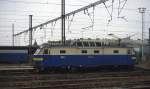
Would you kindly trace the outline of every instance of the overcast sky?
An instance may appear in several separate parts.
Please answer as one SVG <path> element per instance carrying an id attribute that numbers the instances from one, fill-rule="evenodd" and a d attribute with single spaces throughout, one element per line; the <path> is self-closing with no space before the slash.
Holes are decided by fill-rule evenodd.
<path id="1" fill-rule="evenodd" d="M 84 13 L 84 11 L 74 15 L 74 16 L 73 20 L 69 26 L 68 25 L 69 22 L 73 16 L 70 16 L 69 19 L 70 20 L 66 19 L 66 38 L 68 39 L 89 38 L 112 38 L 107 35 L 107 34 L 112 33 L 121 38 L 128 37 L 126 36 L 135 35 L 131 38 L 136 39 L 140 39 L 141 37 L 141 15 L 138 10 L 139 7 L 145 7 L 146 9 L 145 16 L 144 37 L 145 39 L 148 38 L 148 29 L 150 26 L 150 0 L 127 0 L 127 2 L 124 8 L 120 14 L 120 17 L 124 17 L 124 19 L 120 19 L 116 17 L 118 17 L 118 5 L 119 0 L 114 0 L 113 9 L 112 20 L 111 20 L 108 25 L 108 20 L 110 20 L 110 16 L 108 12 L 109 11 L 111 14 L 112 7 L 108 7 L 108 11 L 107 10 L 104 5 L 104 4 L 97 5 L 94 9 L 94 16 L 93 15 L 93 8 L 92 8 L 87 11 L 91 14 L 91 19 L 90 18 L 87 14 Z M 1 5 L 0 12 L 0 45 L 11 45 L 12 43 L 12 24 L 16 25 L 15 26 L 15 33 L 21 32 L 22 31 L 28 29 L 29 19 L 28 15 L 33 15 L 33 26 L 37 25 L 44 22 L 55 18 L 56 17 L 60 16 L 61 8 L 61 0 L 0 0 L 0 7 Z M 35 29 L 33 33 L 34 35 L 33 40 L 37 40 L 39 44 L 43 43 L 49 40 L 60 40 L 61 38 L 61 31 L 60 20 L 58 20 L 55 25 L 56 26 L 52 26 L 52 24 L 49 24 L 41 29 L 40 28 L 36 29 L 36 32 Z M 90 4 L 91 3 L 98 1 L 99 0 L 66 0 L 66 13 L 70 12 L 77 9 Z M 18 45 L 27 45 L 28 43 L 28 33 L 25 33 L 15 38 L 15 44 Z M 93 18 L 94 17 L 94 26 L 93 28 L 83 29 L 85 28 L 92 25 L 92 22 Z M 112 6 L 111 0 L 108 0 L 106 3 L 107 6 Z M 121 6 L 124 5 L 122 1 Z M 120 0 L 123 1 L 125 0 Z"/>

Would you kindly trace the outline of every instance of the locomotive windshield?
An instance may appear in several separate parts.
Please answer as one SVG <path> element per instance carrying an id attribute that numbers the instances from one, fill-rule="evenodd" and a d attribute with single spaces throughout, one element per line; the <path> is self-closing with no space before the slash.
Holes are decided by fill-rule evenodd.
<path id="1" fill-rule="evenodd" d="M 40 49 L 37 49 L 35 53 L 35 54 L 39 54 L 40 53 Z"/>

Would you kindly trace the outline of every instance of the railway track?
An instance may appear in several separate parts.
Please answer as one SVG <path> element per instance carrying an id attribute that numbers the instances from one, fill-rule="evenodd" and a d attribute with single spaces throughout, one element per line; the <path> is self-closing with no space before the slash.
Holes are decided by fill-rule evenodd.
<path id="1" fill-rule="evenodd" d="M 97 88 L 102 87 L 100 88 L 107 87 L 123 87 L 129 89 L 127 88 L 139 89 L 137 88 L 141 89 L 141 87 L 139 86 L 145 87 L 149 87 L 148 89 L 150 88 L 150 71 L 130 71 L 126 72 L 104 72 L 86 73 L 78 73 L 74 74 L 70 73 L 62 74 L 57 73 L 57 74 L 52 73 L 50 74 L 36 74 L 31 72 L 26 73 L 20 72 L 19 74 L 15 75 L 8 74 L 6 75 L 0 75 L 0 88 L 3 89 L 88 89 Z"/>
<path id="2" fill-rule="evenodd" d="M 100 72 L 84 73 L 66 73 L 62 74 L 58 73 L 52 73 L 44 74 L 34 73 L 31 71 L 17 71 L 13 72 L 14 75 L 11 74 L 13 73 L 2 75 L 4 74 L 0 75 L 0 79 L 7 80 L 12 81 L 10 80 L 15 81 L 13 80 L 18 81 L 23 79 L 27 80 L 38 79 L 38 80 L 47 79 L 76 79 L 85 78 L 89 78 L 104 77 L 121 77 L 136 76 L 141 76 L 145 75 L 145 76 L 149 75 L 148 76 L 150 75 L 150 71 L 132 71 L 116 72 Z M 14 74 L 16 73 L 17 75 Z"/>
<path id="3" fill-rule="evenodd" d="M 32 67 L 34 66 L 26 65 L 16 65 L 18 66 L 13 65 L 9 66 L 10 65 L 0 65 L 0 76 L 5 75 L 18 75 L 27 74 L 31 74 L 34 68 Z"/>
<path id="4" fill-rule="evenodd" d="M 146 85 L 150 85 L 150 76 L 136 76 L 134 77 L 111 77 L 95 78 L 78 79 L 64 79 L 48 80 L 40 80 L 24 81 L 8 82 L 3 82 L 0 87 L 2 87 L 6 89 L 12 88 L 13 89 L 13 88 L 18 89 L 16 88 L 21 89 L 72 89 L 76 88 L 77 89 L 88 88 L 105 87 L 129 87 L 142 85 L 141 86 L 148 84 Z"/>

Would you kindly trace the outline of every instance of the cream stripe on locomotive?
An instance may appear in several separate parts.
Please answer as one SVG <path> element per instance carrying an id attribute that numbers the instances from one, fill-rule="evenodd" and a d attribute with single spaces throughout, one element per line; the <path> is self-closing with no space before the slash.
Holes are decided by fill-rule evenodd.
<path id="1" fill-rule="evenodd" d="M 121 55 L 124 55 L 131 54 L 131 48 L 69 48 L 55 47 L 57 48 L 53 47 L 52 48 L 48 48 L 41 50 L 38 54 L 53 55 L 119 55 L 117 54 Z"/>

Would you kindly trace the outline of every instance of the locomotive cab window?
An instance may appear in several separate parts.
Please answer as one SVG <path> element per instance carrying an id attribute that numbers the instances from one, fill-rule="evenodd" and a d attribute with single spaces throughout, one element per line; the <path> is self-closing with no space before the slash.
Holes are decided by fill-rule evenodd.
<path id="1" fill-rule="evenodd" d="M 113 50 L 113 53 L 119 53 L 119 50 Z"/>
<path id="2" fill-rule="evenodd" d="M 44 54 L 48 54 L 48 49 L 44 49 Z"/>
<path id="3" fill-rule="evenodd" d="M 35 53 L 36 54 L 40 54 L 40 49 L 37 49 Z"/>
<path id="4" fill-rule="evenodd" d="M 99 50 L 94 50 L 94 54 L 98 54 L 99 52 Z"/>
<path id="5" fill-rule="evenodd" d="M 87 50 L 82 50 L 81 53 L 86 54 L 87 52 Z"/>
<path id="6" fill-rule="evenodd" d="M 60 50 L 60 54 L 65 54 L 66 52 L 66 50 Z"/>

